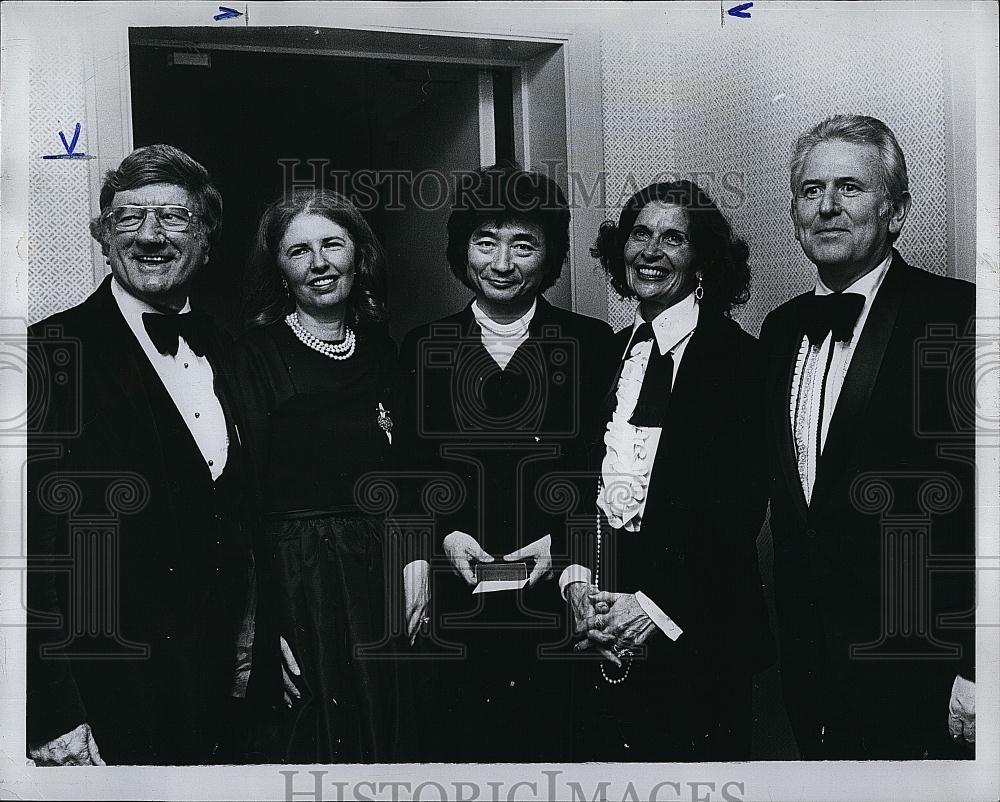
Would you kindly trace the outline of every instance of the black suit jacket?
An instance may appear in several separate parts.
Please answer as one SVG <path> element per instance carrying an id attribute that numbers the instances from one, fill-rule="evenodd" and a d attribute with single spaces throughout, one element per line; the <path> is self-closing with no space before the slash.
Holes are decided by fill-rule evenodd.
<path id="1" fill-rule="evenodd" d="M 216 330 L 207 353 L 215 374 L 215 390 L 225 412 L 231 442 L 225 471 L 216 484 L 187 427 L 124 319 L 110 291 L 110 276 L 85 302 L 29 328 L 29 351 L 38 367 L 29 380 L 29 392 L 36 401 L 29 441 L 28 490 L 29 600 L 27 725 L 29 744 L 43 743 L 88 721 L 105 761 L 124 763 L 177 763 L 210 762 L 221 708 L 229 696 L 233 675 L 236 635 L 246 602 L 253 506 L 243 473 L 236 414 L 229 402 L 230 338 Z"/>
<path id="2" fill-rule="evenodd" d="M 606 323 L 555 307 L 539 296 L 526 341 L 516 351 L 506 369 L 501 371 L 481 343 L 481 334 L 470 305 L 454 315 L 414 329 L 405 337 L 400 353 L 405 422 L 400 431 L 406 437 L 404 451 L 415 455 L 411 466 L 451 473 L 460 479 L 464 501 L 440 516 L 437 542 L 455 528 L 473 535 L 487 551 L 498 556 L 552 533 L 554 560 L 566 563 L 565 514 L 579 511 L 561 495 L 585 469 L 595 411 L 603 398 L 603 370 L 612 334 Z"/>
<path id="3" fill-rule="evenodd" d="M 896 730 L 901 742 L 944 730 L 950 688 L 956 672 L 974 677 L 974 634 L 972 629 L 974 529 L 973 405 L 974 395 L 974 286 L 912 268 L 894 250 L 892 263 L 875 299 L 847 373 L 819 463 L 811 503 L 806 504 L 794 457 L 789 402 L 793 370 L 803 333 L 802 310 L 807 293 L 772 311 L 763 324 L 762 339 L 769 354 L 767 415 L 771 470 L 771 522 L 775 551 L 775 579 L 784 683 L 790 716 L 801 743 L 832 717 L 848 716 L 851 726 Z"/>
<path id="4" fill-rule="evenodd" d="M 437 490 L 415 495 L 416 516 L 431 516 L 433 582 L 430 650 L 445 642 L 465 655 L 426 664 L 424 700 L 434 700 L 429 715 L 440 724 L 432 739 L 420 724 L 422 760 L 523 762 L 564 759 L 568 746 L 568 716 L 553 713 L 567 710 L 566 663 L 557 658 L 570 647 L 565 611 L 555 578 L 567 560 L 567 538 L 576 525 L 594 526 L 593 481 L 584 481 L 589 430 L 604 391 L 599 374 L 612 333 L 606 323 L 554 307 L 540 297 L 526 337 L 502 372 L 484 346 L 470 305 L 458 313 L 410 331 L 400 349 L 402 396 L 399 448 L 415 475 L 423 471 L 438 478 Z M 555 575 L 519 592 L 476 594 L 451 569 L 441 543 L 452 529 L 467 532 L 502 563 L 502 556 L 550 533 Z M 479 731 L 484 721 L 491 734 L 486 740 Z"/>
<path id="5" fill-rule="evenodd" d="M 674 382 L 651 475 L 640 533 L 611 533 L 602 548 L 601 589 L 631 593 L 642 590 L 685 631 L 674 644 L 659 633 L 649 641 L 650 659 L 662 658 L 666 665 L 707 678 L 751 673 L 773 662 L 774 652 L 758 565 L 756 542 L 767 507 L 766 464 L 763 412 L 763 362 L 758 342 L 731 320 L 702 308 L 697 328 L 686 348 Z M 615 372 L 633 331 L 630 327 L 615 335 L 615 359 L 608 369 Z M 614 404 L 613 387 L 607 403 L 605 420 L 609 419 Z M 604 455 L 603 442 L 595 451 L 595 465 Z M 650 670 L 643 672 L 655 682 L 664 680 Z"/>

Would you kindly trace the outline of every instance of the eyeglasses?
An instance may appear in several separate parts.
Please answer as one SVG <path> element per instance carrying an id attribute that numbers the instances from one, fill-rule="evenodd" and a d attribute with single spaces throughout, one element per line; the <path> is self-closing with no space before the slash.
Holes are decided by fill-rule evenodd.
<path id="1" fill-rule="evenodd" d="M 179 232 L 187 230 L 193 220 L 197 215 L 185 207 L 177 205 L 145 206 L 125 205 L 108 210 L 103 216 L 104 220 L 112 220 L 117 232 L 130 232 L 138 230 L 144 223 L 149 212 L 154 212 L 157 223 L 162 230 Z"/>
<path id="2" fill-rule="evenodd" d="M 672 248 L 678 248 L 690 243 L 690 241 L 684 233 L 673 229 L 669 229 L 658 236 L 655 240 L 658 245 L 666 245 Z M 637 227 L 630 232 L 629 239 L 635 242 L 645 244 L 654 239 L 651 232 L 647 229 L 642 227 Z"/>

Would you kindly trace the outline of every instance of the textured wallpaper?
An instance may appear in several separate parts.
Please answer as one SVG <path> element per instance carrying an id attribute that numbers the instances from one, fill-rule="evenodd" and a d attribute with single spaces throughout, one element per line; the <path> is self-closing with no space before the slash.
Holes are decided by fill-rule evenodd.
<path id="1" fill-rule="evenodd" d="M 789 215 L 788 162 L 793 139 L 803 130 L 833 113 L 861 113 L 881 118 L 895 132 L 906 157 L 914 203 L 898 246 L 907 261 L 938 273 L 947 273 L 947 190 L 944 50 L 939 29 L 915 27 L 857 26 L 848 18 L 770 27 L 762 41 L 759 27 L 731 23 L 719 31 L 707 30 L 701 17 L 697 28 L 679 18 L 663 47 L 650 49 L 647 32 L 607 31 L 602 40 L 604 147 L 609 186 L 631 172 L 641 181 L 660 172 L 704 174 L 696 180 L 722 205 L 736 231 L 750 245 L 753 282 L 750 303 L 733 313 L 746 329 L 756 334 L 768 310 L 811 286 L 813 272 L 793 236 Z M 616 329 L 631 321 L 635 304 L 621 300 L 609 286 L 609 320 Z M 615 217 L 621 207 L 607 211 Z"/>
<path id="2" fill-rule="evenodd" d="M 601 64 L 606 216 L 614 219 L 630 192 L 663 175 L 703 174 L 697 179 L 725 208 L 738 234 L 749 241 L 754 278 L 751 301 L 734 315 L 754 334 L 769 309 L 810 286 L 812 269 L 795 242 L 788 214 L 787 162 L 792 141 L 798 132 L 833 112 L 861 112 L 881 118 L 896 132 L 908 160 L 914 205 L 898 247 L 909 261 L 938 273 L 948 272 L 946 215 L 949 180 L 946 167 L 946 73 L 942 30 L 935 27 L 862 25 L 869 17 L 846 14 L 796 22 L 794 15 L 775 25 L 729 23 L 724 29 L 706 26 L 704 14 L 671 13 L 666 34 L 637 25 L 606 29 L 602 37 Z M 41 155 L 59 150 L 58 131 L 70 134 L 77 120 L 85 124 L 78 149 L 87 149 L 82 42 L 67 36 L 33 58 L 30 67 L 29 319 L 33 322 L 82 300 L 94 287 L 93 255 L 87 229 L 91 202 L 87 161 L 42 161 Z M 631 321 L 634 306 L 609 289 L 609 321 L 617 330 Z"/>
<path id="3" fill-rule="evenodd" d="M 68 37 L 53 42 L 43 50 L 33 50 L 29 68 L 29 120 L 30 130 L 29 193 L 28 308 L 29 324 L 81 302 L 94 288 L 94 265 L 88 226 L 91 213 L 88 160 L 43 160 L 42 155 L 66 153 L 59 137 L 60 130 L 70 142 L 76 123 L 82 123 L 82 131 L 73 152 L 87 152 L 86 105 L 83 80 L 85 75 L 82 45 L 78 39 Z"/>

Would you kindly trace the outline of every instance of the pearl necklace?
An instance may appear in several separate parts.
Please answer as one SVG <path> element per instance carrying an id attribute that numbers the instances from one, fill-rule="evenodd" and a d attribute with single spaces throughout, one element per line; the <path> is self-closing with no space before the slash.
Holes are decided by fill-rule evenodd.
<path id="1" fill-rule="evenodd" d="M 346 334 L 344 341 L 338 344 L 333 344 L 325 342 L 316 337 L 305 329 L 300 322 L 297 312 L 293 312 L 286 316 L 285 321 L 300 342 L 312 349 L 334 360 L 345 360 L 351 357 L 355 352 L 356 338 L 354 331 L 345 324 Z"/>
<path id="2" fill-rule="evenodd" d="M 595 587 L 599 588 L 600 571 L 601 563 L 602 529 L 601 513 L 599 509 L 595 516 L 596 546 L 596 564 L 593 579 L 593 583 Z M 612 685 L 620 684 L 626 680 L 630 671 L 631 665 L 631 659 L 624 659 L 624 672 L 618 677 L 610 677 L 607 672 L 604 660 L 600 664 L 600 672 L 605 681 Z M 603 478 L 599 478 L 597 489 L 599 498 L 603 488 Z"/>

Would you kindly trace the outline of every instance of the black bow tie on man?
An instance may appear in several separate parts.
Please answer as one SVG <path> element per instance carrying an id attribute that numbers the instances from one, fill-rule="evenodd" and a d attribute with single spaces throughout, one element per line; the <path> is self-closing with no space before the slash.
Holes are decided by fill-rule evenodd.
<path id="1" fill-rule="evenodd" d="M 856 293 L 834 293 L 825 295 L 810 295 L 803 307 L 803 326 L 811 345 L 821 345 L 832 330 L 834 341 L 847 342 L 851 340 L 856 323 L 864 306 L 866 296 Z"/>
<path id="2" fill-rule="evenodd" d="M 142 313 L 143 324 L 154 345 L 161 354 L 176 356 L 178 349 L 178 338 L 182 336 L 196 356 L 205 356 L 209 336 L 210 322 L 208 316 L 203 313 L 193 311 L 185 313 L 166 314 L 151 312 Z"/>

